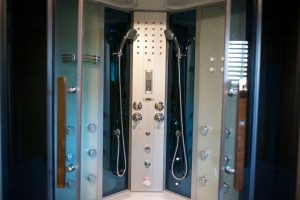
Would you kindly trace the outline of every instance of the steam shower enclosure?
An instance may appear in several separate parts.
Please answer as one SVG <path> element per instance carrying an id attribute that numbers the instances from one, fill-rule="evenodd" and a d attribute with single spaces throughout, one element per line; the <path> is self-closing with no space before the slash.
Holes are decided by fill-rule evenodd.
<path id="1" fill-rule="evenodd" d="M 222 100 L 224 48 L 225 6 L 223 1 L 203 6 L 194 6 L 187 10 L 178 12 L 132 10 L 125 6 L 121 8 L 113 4 L 105 5 L 106 1 L 91 1 L 57 0 L 55 5 L 53 27 L 53 109 L 54 195 L 56 199 L 79 199 L 83 200 L 98 199 L 125 199 L 136 194 L 163 199 L 218 199 L 219 185 L 220 147 L 221 111 Z"/>

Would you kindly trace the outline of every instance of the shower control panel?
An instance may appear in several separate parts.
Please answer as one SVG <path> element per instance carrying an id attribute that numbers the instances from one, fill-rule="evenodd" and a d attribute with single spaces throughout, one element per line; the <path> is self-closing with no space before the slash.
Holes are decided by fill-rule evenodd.
<path id="1" fill-rule="evenodd" d="M 152 83 L 153 77 L 152 70 L 146 70 L 145 75 L 145 93 L 148 94 L 152 94 Z"/>
<path id="2" fill-rule="evenodd" d="M 137 32 L 138 38 L 133 42 L 132 77 L 132 82 L 131 87 L 132 95 L 131 99 L 133 99 L 131 113 L 132 113 L 131 136 L 131 160 L 133 160 L 130 165 L 131 171 L 136 172 L 131 174 L 131 181 L 130 185 L 131 191 L 136 192 L 146 191 L 149 192 L 161 192 L 164 188 L 164 155 L 160 152 L 164 152 L 165 128 L 165 93 L 166 84 L 165 80 L 166 74 L 166 39 L 164 33 L 166 29 L 167 13 L 163 12 L 139 12 L 134 12 L 133 27 Z M 138 117 L 138 113 L 143 117 Z"/>

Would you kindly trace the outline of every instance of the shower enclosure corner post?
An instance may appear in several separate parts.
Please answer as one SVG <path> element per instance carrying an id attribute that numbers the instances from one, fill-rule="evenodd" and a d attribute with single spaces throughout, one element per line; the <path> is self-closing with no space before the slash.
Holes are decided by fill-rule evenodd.
<path id="1" fill-rule="evenodd" d="M 47 0 L 47 94 L 47 131 L 47 199 L 49 200 L 53 200 L 54 198 L 54 173 L 53 164 L 54 166 L 53 159 L 54 158 L 53 151 L 53 126 L 54 128 L 53 119 L 53 77 L 54 72 L 53 67 L 53 49 L 54 27 L 54 0 Z"/>
<path id="2" fill-rule="evenodd" d="M 195 104 L 193 117 L 194 121 L 193 128 L 193 145 L 192 166 L 192 174 L 195 174 L 192 176 L 191 189 L 191 199 L 193 200 L 197 200 L 198 198 L 198 192 L 197 188 L 198 182 L 197 183 L 198 177 L 198 153 L 197 155 L 198 149 L 198 141 L 199 133 L 198 129 L 199 125 L 198 119 L 199 113 L 199 105 Z M 199 53 L 196 52 L 199 52 L 200 36 L 200 31 L 201 11 L 201 7 L 196 8 L 196 23 L 195 50 L 195 59 L 197 62 L 200 58 Z M 200 98 L 199 97 L 199 78 L 195 78 L 194 87 L 194 102 L 199 102 Z M 196 63 L 195 70 L 195 77 L 198 77 L 200 73 L 199 65 L 197 64 Z"/>
<path id="3" fill-rule="evenodd" d="M 229 47 L 231 28 L 231 12 L 232 0 L 226 0 L 226 5 L 225 26 L 225 44 L 224 53 L 225 51 L 224 58 L 225 58 L 224 63 L 224 67 L 223 88 L 222 109 L 222 115 L 221 138 L 220 159 L 219 181 L 219 198 L 217 199 L 222 200 L 223 198 L 223 180 L 224 166 L 225 146 L 225 135 L 223 134 L 225 131 L 226 127 L 225 123 L 226 113 L 227 98 L 226 98 L 228 95 L 226 91 L 228 91 L 228 63 Z"/>

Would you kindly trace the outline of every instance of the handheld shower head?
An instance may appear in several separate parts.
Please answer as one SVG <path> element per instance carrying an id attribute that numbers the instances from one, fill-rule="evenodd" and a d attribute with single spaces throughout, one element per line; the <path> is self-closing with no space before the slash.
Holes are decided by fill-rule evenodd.
<path id="1" fill-rule="evenodd" d="M 120 55 L 122 55 L 122 51 L 125 44 L 128 38 L 130 40 L 134 39 L 137 34 L 137 30 L 133 29 L 130 29 L 123 38 L 121 42 L 120 47 L 118 53 L 118 55 L 122 56 Z"/>
<path id="2" fill-rule="evenodd" d="M 174 33 L 170 30 L 165 30 L 164 33 L 167 40 L 173 40 L 175 44 L 177 52 L 177 57 L 181 58 L 180 57 L 182 56 L 178 40 Z"/>

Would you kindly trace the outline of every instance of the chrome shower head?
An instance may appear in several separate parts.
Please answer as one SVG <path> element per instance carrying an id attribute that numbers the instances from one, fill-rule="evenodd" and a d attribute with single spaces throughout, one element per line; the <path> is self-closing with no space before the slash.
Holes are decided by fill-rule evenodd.
<path id="1" fill-rule="evenodd" d="M 130 29 L 126 34 L 126 38 L 129 39 L 134 39 L 137 34 L 137 30 L 133 29 Z"/>
<path id="2" fill-rule="evenodd" d="M 165 30 L 164 32 L 166 39 L 171 40 L 173 40 L 174 37 L 174 33 L 170 30 Z"/>
<path id="3" fill-rule="evenodd" d="M 130 29 L 123 38 L 121 42 L 120 47 L 118 53 L 119 56 L 122 56 L 122 51 L 125 44 L 128 38 L 129 39 L 131 40 L 134 39 L 137 34 L 137 30 L 133 29 Z"/>
<path id="4" fill-rule="evenodd" d="M 165 30 L 164 33 L 167 40 L 172 40 L 176 43 L 175 44 L 177 51 L 177 57 L 180 58 L 181 58 L 182 55 L 181 52 L 178 40 L 174 33 L 170 30 Z"/>

